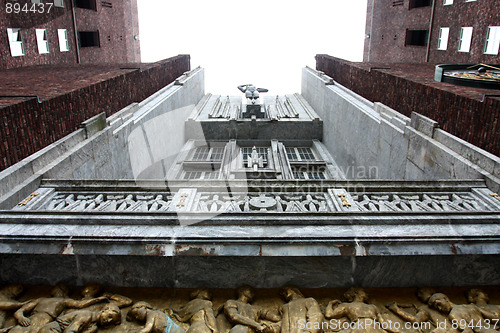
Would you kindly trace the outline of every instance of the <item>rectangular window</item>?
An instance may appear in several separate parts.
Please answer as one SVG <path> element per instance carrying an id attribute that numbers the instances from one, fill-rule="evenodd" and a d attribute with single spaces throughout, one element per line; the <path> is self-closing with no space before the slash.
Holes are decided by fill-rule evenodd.
<path id="1" fill-rule="evenodd" d="M 194 153 L 191 158 L 191 161 L 207 161 L 218 162 L 222 161 L 223 154 L 224 150 L 224 147 L 197 147 L 194 152 Z"/>
<path id="2" fill-rule="evenodd" d="M 69 43 L 68 39 L 67 30 L 65 29 L 58 29 L 58 37 L 59 41 L 60 51 L 63 52 L 69 51 Z"/>
<path id="3" fill-rule="evenodd" d="M 39 54 L 44 54 L 49 53 L 49 45 L 48 41 L 47 30 L 45 29 L 35 29 L 36 31 L 36 35 L 38 48 Z"/>
<path id="4" fill-rule="evenodd" d="M 469 52 L 472 38 L 473 27 L 462 27 L 461 29 L 459 42 L 458 51 L 461 52 Z"/>
<path id="5" fill-rule="evenodd" d="M 465 2 L 473 2 L 477 0 L 475 0 L 465 0 Z"/>
<path id="6" fill-rule="evenodd" d="M 405 46 L 411 45 L 414 46 L 426 46 L 428 41 L 428 30 L 407 30 L 406 33 Z"/>
<path id="7" fill-rule="evenodd" d="M 200 179 L 201 179 L 202 175 L 202 172 L 187 171 L 186 173 L 185 171 L 184 178 L 185 180 Z"/>
<path id="8" fill-rule="evenodd" d="M 410 0 L 409 6 L 409 10 L 410 9 L 414 8 L 427 7 L 432 5 L 432 0 Z"/>
<path id="9" fill-rule="evenodd" d="M 244 147 L 240 149 L 242 150 L 244 166 L 247 167 L 248 163 L 248 159 L 250 155 L 251 157 L 253 147 Z M 264 167 L 265 166 L 267 165 L 267 147 L 256 147 L 256 148 L 259 158 L 262 157 Z"/>
<path id="10" fill-rule="evenodd" d="M 447 48 L 449 33 L 449 27 L 442 27 L 444 28 L 440 28 L 438 40 L 438 45 L 437 49 L 440 50 L 446 50 Z"/>
<path id="11" fill-rule="evenodd" d="M 325 170 L 319 170 L 315 169 L 317 170 L 310 170 L 306 171 L 298 170 L 293 170 L 294 179 L 301 179 L 316 180 L 320 180 L 327 179 L 326 175 L 324 171 Z"/>
<path id="12" fill-rule="evenodd" d="M 56 7 L 60 7 L 64 8 L 64 0 L 53 0 L 54 6 Z"/>
<path id="13" fill-rule="evenodd" d="M 43 3 L 43 0 L 31 0 L 32 3 L 39 4 Z"/>
<path id="14" fill-rule="evenodd" d="M 488 27 L 484 52 L 485 54 L 498 55 L 499 51 L 500 41 L 500 26 L 492 26 Z"/>
<path id="15" fill-rule="evenodd" d="M 219 171 L 185 171 L 183 179 L 187 180 L 202 179 L 209 179 L 213 180 L 214 179 L 218 179 L 219 173 Z"/>
<path id="16" fill-rule="evenodd" d="M 289 160 L 289 161 L 293 162 L 298 161 L 313 161 L 317 160 L 311 148 L 307 147 L 286 147 L 287 156 Z"/>
<path id="17" fill-rule="evenodd" d="M 453 4 L 453 0 L 443 0 L 443 5 L 452 5 Z"/>
<path id="18" fill-rule="evenodd" d="M 75 0 L 75 3 L 76 7 L 80 8 L 93 10 L 97 10 L 96 1 L 97 0 Z"/>
<path id="19" fill-rule="evenodd" d="M 7 31 L 10 49 L 11 51 L 11 55 L 14 57 L 19 56 L 23 56 L 24 54 L 24 49 L 21 29 L 16 29 L 8 28 Z"/>
<path id="20" fill-rule="evenodd" d="M 99 35 L 98 31 L 79 31 L 78 34 L 79 43 L 80 47 L 95 47 L 95 46 L 99 47 L 100 45 Z"/>

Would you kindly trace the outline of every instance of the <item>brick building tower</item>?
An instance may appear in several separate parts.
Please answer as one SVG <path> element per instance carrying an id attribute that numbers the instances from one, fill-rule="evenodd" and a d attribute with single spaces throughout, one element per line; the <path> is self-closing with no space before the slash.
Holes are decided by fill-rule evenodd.
<path id="1" fill-rule="evenodd" d="M 66 0 L 59 0 L 51 2 L 30 0 L 10 1 L 0 3 L 0 25 L 2 29 L 0 36 L 0 69 L 6 69 L 34 65 L 55 64 L 117 63 L 140 62 L 140 50 L 137 5 L 137 0 L 111 1 L 83 0 L 74 1 Z"/>
<path id="2" fill-rule="evenodd" d="M 394 1 L 368 0 L 364 55 L 363 60 L 367 62 L 405 62 L 420 63 L 424 62 L 439 63 L 498 63 L 500 36 L 500 13 L 497 7 L 498 3 L 494 0 L 485 0 L 481 1 L 471 0 L 406 0 Z"/>

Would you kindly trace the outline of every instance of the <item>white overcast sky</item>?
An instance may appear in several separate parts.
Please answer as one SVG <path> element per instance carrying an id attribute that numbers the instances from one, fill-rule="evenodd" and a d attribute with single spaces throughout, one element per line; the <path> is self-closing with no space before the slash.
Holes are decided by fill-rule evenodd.
<path id="1" fill-rule="evenodd" d="M 314 55 L 324 53 L 352 61 L 362 61 L 367 0 L 310 0 L 304 1 L 266 0 L 241 1 L 235 0 L 138 0 L 141 49 L 142 62 L 153 62 L 179 54 L 191 54 L 191 68 L 202 66 L 205 70 L 205 92 L 227 95 L 239 95 L 238 85 L 251 83 L 259 87 L 268 88 L 271 95 L 300 92 L 301 69 L 305 66 L 315 67 Z"/>

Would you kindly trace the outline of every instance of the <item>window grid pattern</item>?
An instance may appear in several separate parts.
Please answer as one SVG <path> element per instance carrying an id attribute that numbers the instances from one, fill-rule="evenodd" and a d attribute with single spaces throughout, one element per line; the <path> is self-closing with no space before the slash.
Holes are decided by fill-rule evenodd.
<path id="1" fill-rule="evenodd" d="M 300 161 L 315 161 L 317 160 L 311 148 L 307 147 L 286 147 L 287 156 L 289 160 L 289 161 L 293 162 Z"/>
<path id="2" fill-rule="evenodd" d="M 241 149 L 243 156 L 243 160 L 246 167 L 248 160 L 249 156 L 251 156 L 253 148 L 254 147 L 242 147 Z M 267 163 L 267 154 L 268 150 L 267 147 L 256 147 L 257 152 L 260 158 L 261 156 L 262 158 L 265 166 Z"/>
<path id="3" fill-rule="evenodd" d="M 186 171 L 184 175 L 184 179 L 187 180 L 197 179 L 201 179 L 202 173 L 203 172 L 193 171 Z"/>
<path id="4" fill-rule="evenodd" d="M 294 178 L 300 180 L 322 180 L 326 179 L 326 176 L 324 171 L 293 171 Z"/>
<path id="5" fill-rule="evenodd" d="M 186 180 L 205 179 L 209 179 L 213 180 L 214 179 L 218 179 L 219 173 L 219 171 L 186 171 L 184 174 L 183 179 Z"/>
<path id="6" fill-rule="evenodd" d="M 223 147 L 197 147 L 191 159 L 193 161 L 222 161 L 222 160 L 224 149 Z"/>

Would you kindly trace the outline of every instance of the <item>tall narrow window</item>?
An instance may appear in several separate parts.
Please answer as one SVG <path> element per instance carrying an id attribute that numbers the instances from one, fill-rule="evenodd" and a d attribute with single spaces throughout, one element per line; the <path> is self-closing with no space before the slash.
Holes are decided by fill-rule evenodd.
<path id="1" fill-rule="evenodd" d="M 500 26 L 492 26 L 488 27 L 484 52 L 485 54 L 498 55 L 499 51 L 500 41 Z"/>
<path id="2" fill-rule="evenodd" d="M 8 28 L 7 31 L 10 49 L 11 50 L 11 54 L 13 57 L 18 56 L 23 56 L 24 54 L 24 49 L 22 37 L 21 29 L 16 29 Z"/>
<path id="3" fill-rule="evenodd" d="M 438 50 L 446 50 L 447 48 L 449 33 L 449 27 L 442 27 L 444 28 L 440 28 L 438 40 Z"/>
<path id="4" fill-rule="evenodd" d="M 60 51 L 63 52 L 69 51 L 69 43 L 68 39 L 67 30 L 65 29 L 58 29 L 58 37 L 59 41 Z"/>
<path id="5" fill-rule="evenodd" d="M 473 27 L 462 27 L 460 32 L 460 36 L 458 50 L 460 52 L 469 52 L 472 38 Z"/>
<path id="6" fill-rule="evenodd" d="M 443 0 L 443 5 L 452 5 L 453 4 L 453 0 Z"/>
<path id="7" fill-rule="evenodd" d="M 45 29 L 36 29 L 36 35 L 38 48 L 39 54 L 44 54 L 49 53 L 49 45 L 48 41 L 47 30 Z"/>

